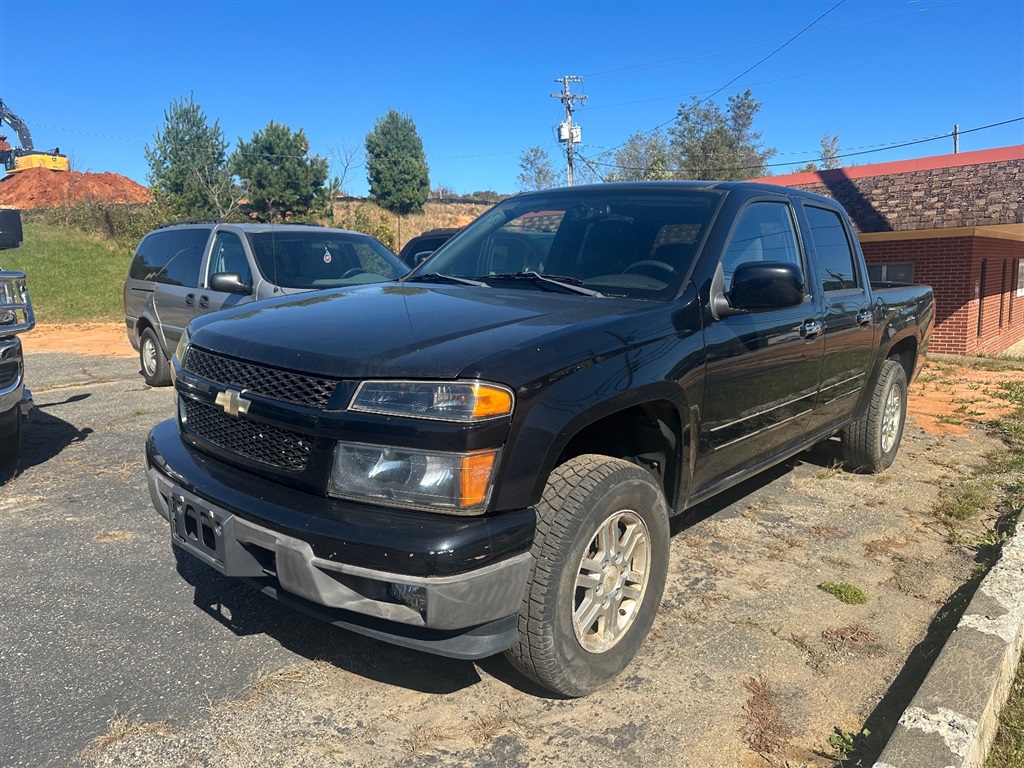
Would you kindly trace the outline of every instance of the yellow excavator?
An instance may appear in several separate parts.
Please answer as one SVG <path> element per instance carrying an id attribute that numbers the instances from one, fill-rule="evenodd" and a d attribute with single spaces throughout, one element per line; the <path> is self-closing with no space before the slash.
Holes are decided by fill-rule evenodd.
<path id="1" fill-rule="evenodd" d="M 51 151 L 43 152 L 35 150 L 29 130 L 25 122 L 9 109 L 0 98 L 0 122 L 5 122 L 13 128 L 18 137 L 20 148 L 14 148 L 6 141 L 7 137 L 0 134 L 0 159 L 9 175 L 31 168 L 41 167 L 56 171 L 70 171 L 70 160 L 56 148 Z"/>

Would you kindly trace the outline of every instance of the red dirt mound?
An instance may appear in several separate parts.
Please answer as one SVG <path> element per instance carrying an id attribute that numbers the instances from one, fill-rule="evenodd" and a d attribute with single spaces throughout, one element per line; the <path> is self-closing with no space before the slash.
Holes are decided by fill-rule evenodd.
<path id="1" fill-rule="evenodd" d="M 9 174 L 0 181 L 0 206 L 10 206 L 26 210 L 42 208 L 51 208 L 86 201 L 102 203 L 149 203 L 149 192 L 147 188 L 121 175 L 107 172 L 101 173 L 90 173 L 53 171 L 45 168 L 31 168 L 14 174 Z"/>

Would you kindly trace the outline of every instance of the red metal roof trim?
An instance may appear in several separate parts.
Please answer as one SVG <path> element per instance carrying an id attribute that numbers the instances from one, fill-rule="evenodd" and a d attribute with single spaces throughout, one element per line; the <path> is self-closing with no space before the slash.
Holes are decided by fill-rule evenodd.
<path id="1" fill-rule="evenodd" d="M 868 165 L 843 167 L 836 169 L 759 178 L 751 180 L 785 186 L 797 186 L 843 180 L 881 176 L 920 171 L 925 171 L 1015 160 L 1024 160 L 1024 144 L 1006 147 L 943 155 Z"/>

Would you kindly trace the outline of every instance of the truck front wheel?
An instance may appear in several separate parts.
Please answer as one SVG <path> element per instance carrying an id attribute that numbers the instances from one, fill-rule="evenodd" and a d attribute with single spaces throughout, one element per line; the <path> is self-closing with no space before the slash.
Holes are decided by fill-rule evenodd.
<path id="1" fill-rule="evenodd" d="M 845 428 L 842 433 L 844 463 L 850 470 L 873 473 L 881 472 L 893 463 L 901 441 L 906 418 L 907 398 L 907 380 L 905 371 L 898 361 L 890 359 L 883 363 L 866 411 L 862 417 Z"/>
<path id="2" fill-rule="evenodd" d="M 668 508 L 661 489 L 649 471 L 626 461 L 599 455 L 583 455 L 565 462 L 551 474 L 537 509 L 537 530 L 532 547 L 533 563 L 519 618 L 519 643 L 505 654 L 520 671 L 553 692 L 566 696 L 583 696 L 615 677 L 634 658 L 653 623 L 665 585 L 669 552 Z"/>

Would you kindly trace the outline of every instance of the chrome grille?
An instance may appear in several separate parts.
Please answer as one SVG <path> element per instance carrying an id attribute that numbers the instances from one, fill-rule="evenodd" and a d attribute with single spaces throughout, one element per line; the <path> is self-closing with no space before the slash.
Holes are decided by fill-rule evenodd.
<path id="1" fill-rule="evenodd" d="M 235 418 L 210 405 L 186 398 L 182 398 L 186 427 L 191 433 L 215 446 L 253 461 L 287 471 L 298 472 L 305 469 L 312 446 L 312 437 L 246 419 Z"/>
<path id="2" fill-rule="evenodd" d="M 338 382 L 332 380 L 283 370 L 216 355 L 194 347 L 190 347 L 183 363 L 184 370 L 222 386 L 230 386 L 272 399 L 318 409 L 324 409 Z"/>

